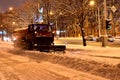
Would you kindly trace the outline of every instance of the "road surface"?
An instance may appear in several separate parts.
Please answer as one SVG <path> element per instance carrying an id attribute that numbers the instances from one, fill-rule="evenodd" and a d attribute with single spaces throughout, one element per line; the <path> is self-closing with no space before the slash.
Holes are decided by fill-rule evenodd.
<path id="1" fill-rule="evenodd" d="M 75 70 L 75 69 L 70 68 L 59 64 L 53 63 L 47 61 L 41 60 L 39 61 L 36 59 L 31 58 L 23 55 L 24 56 L 20 55 L 15 55 L 18 54 L 23 54 L 24 51 L 18 51 L 14 49 L 16 48 L 13 48 L 13 44 L 6 43 L 4 42 L 5 43 L 0 42 L 1 46 L 0 44 L 0 80 L 107 80 L 107 79 L 97 76 L 84 72 Z M 28 52 L 27 54 L 29 54 Z"/>

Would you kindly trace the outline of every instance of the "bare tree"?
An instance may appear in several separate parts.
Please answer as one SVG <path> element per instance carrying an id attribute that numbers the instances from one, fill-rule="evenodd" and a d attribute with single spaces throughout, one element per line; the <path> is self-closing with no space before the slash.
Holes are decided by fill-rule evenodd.
<path id="1" fill-rule="evenodd" d="M 68 14 L 72 16 L 75 20 L 77 20 L 79 26 L 81 30 L 82 37 L 83 41 L 83 46 L 86 46 L 85 31 L 84 26 L 85 28 L 85 21 L 87 16 L 89 4 L 88 5 L 89 1 L 90 0 L 61 0 L 63 1 L 59 0 L 55 0 L 54 2 L 59 6 L 57 6 L 59 10 L 60 9 L 63 13 L 64 11 L 64 14 Z"/>
<path id="2" fill-rule="evenodd" d="M 7 32 L 12 33 L 15 28 L 18 27 L 19 23 L 21 20 L 20 21 L 20 16 L 18 12 L 17 14 L 18 10 L 14 8 L 13 10 L 9 10 L 3 13 L 2 14 L 3 19 L 2 20 L 2 24 L 5 30 L 7 30 Z M 13 26 L 14 24 L 14 28 Z"/>

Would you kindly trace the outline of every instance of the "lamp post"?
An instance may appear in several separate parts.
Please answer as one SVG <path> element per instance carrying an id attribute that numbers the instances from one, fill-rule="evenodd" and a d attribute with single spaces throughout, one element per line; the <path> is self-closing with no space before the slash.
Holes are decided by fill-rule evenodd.
<path id="1" fill-rule="evenodd" d="M 56 37 L 58 40 L 60 32 L 58 30 L 58 18 L 62 15 L 64 14 L 61 12 L 60 11 L 57 15 L 53 12 L 51 10 L 49 14 L 52 16 L 54 16 L 55 28 Z"/>
<path id="2" fill-rule="evenodd" d="M 98 15 L 97 13 L 98 17 L 98 28 L 99 32 L 98 30 L 99 34 L 98 36 L 101 37 L 101 28 L 100 15 L 100 8 L 98 6 Z"/>
<path id="3" fill-rule="evenodd" d="M 4 25 L 3 27 L 3 19 L 4 17 L 2 12 L 0 16 L 1 18 L 0 17 L 0 22 L 1 26 L 0 24 L 1 30 L 1 39 L 3 42 L 3 35 L 4 37 L 3 29 Z"/>
<path id="4" fill-rule="evenodd" d="M 2 39 L 3 42 L 3 37 L 4 36 L 3 31 L 3 25 L 1 23 L 2 34 L 1 38 L 2 36 L 1 40 Z"/>
<path id="5" fill-rule="evenodd" d="M 64 14 L 61 12 L 56 16 L 55 20 L 56 28 L 56 36 L 58 40 L 60 32 L 58 30 L 58 18 L 62 15 Z"/>
<path id="6" fill-rule="evenodd" d="M 107 14 L 107 13 L 106 0 L 104 0 L 104 17 L 103 28 L 103 32 L 102 39 L 103 37 L 102 43 L 103 48 L 104 47 L 107 46 L 107 37 L 106 26 Z M 99 38 L 101 35 L 101 27 L 100 20 L 99 7 L 98 8 L 98 21 L 99 25 L 98 23 L 99 31 Z M 94 0 L 90 1 L 90 6 L 94 6 L 95 2 Z"/>
<path id="7" fill-rule="evenodd" d="M 106 25 L 107 15 L 106 17 L 107 11 L 106 4 L 106 0 L 104 0 L 104 22 L 103 29 L 103 33 L 102 37 L 103 35 L 102 45 L 103 47 L 107 46 L 107 36 L 106 29 Z"/>
<path id="8" fill-rule="evenodd" d="M 12 24 L 12 33 L 14 31 L 14 27 L 16 24 L 17 23 L 13 21 Z"/>

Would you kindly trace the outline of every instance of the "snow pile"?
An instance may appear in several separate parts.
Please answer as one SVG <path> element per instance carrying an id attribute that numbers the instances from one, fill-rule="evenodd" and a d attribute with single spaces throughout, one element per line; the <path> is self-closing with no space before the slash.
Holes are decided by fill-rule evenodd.
<path id="1" fill-rule="evenodd" d="M 107 64 L 99 62 L 92 60 L 85 60 L 81 58 L 71 57 L 67 56 L 67 54 L 58 54 L 41 52 L 33 51 L 29 51 L 15 50 L 17 51 L 13 50 L 15 51 L 10 51 L 10 52 L 15 54 L 20 55 L 26 56 L 32 59 L 36 60 L 36 62 L 47 61 L 55 64 L 59 64 L 67 67 L 72 68 L 76 70 L 85 72 L 96 75 L 101 76 L 108 79 L 115 80 L 120 80 L 120 63 L 115 65 L 110 64 L 112 65 L 105 63 Z"/>

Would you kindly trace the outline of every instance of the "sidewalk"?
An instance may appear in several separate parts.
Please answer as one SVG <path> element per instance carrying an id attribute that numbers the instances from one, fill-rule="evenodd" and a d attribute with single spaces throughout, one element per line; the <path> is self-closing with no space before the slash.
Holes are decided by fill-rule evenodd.
<path id="1" fill-rule="evenodd" d="M 107 47 L 93 46 L 87 46 L 85 47 L 81 45 L 70 45 L 72 44 L 68 45 L 70 44 L 66 45 L 67 50 L 66 51 L 68 50 L 70 54 L 66 54 L 72 57 L 76 57 L 81 58 L 87 60 L 91 60 L 104 63 L 107 64 L 112 64 L 113 65 L 120 64 L 120 48 Z"/>
<path id="2" fill-rule="evenodd" d="M 82 44 L 76 43 L 76 44 L 73 43 L 73 44 L 66 43 L 65 45 L 66 45 L 66 47 L 67 49 L 73 49 L 75 50 L 78 49 L 81 50 L 82 49 L 82 50 L 91 51 L 86 53 L 92 54 L 92 55 L 98 55 L 98 56 L 109 56 L 109 57 L 118 57 L 120 59 L 120 47 L 109 47 L 109 46 L 103 47 L 100 45 L 99 46 L 89 46 L 88 44 L 87 46 L 84 46 Z M 64 42 L 67 42 L 68 41 L 68 42 L 70 41 L 73 40 L 74 42 L 81 39 L 81 38 L 58 38 Z M 74 39 L 74 40 L 73 40 Z M 82 43 L 82 42 L 81 42 Z M 92 52 L 92 53 L 91 53 Z"/>
<path id="3" fill-rule="evenodd" d="M 118 57 L 119 57 L 120 60 L 120 48 L 116 47 L 107 47 L 93 46 L 85 46 L 85 47 L 82 45 L 77 45 L 67 44 L 66 47 L 68 49 L 73 49 L 76 50 L 74 49 L 79 50 L 83 49 L 81 50 L 91 51 L 87 53 L 93 52 L 90 54 L 94 55 L 103 56 Z"/>

